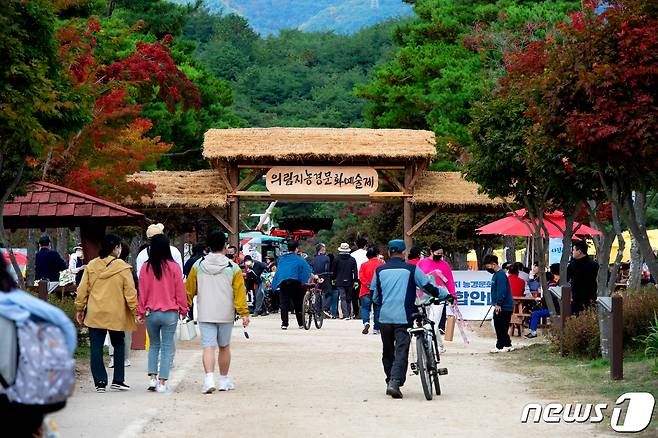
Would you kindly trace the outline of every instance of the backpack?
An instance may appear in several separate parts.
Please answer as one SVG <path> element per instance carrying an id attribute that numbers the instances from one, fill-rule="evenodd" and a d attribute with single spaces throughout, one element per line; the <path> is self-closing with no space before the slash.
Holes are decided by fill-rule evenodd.
<path id="1" fill-rule="evenodd" d="M 17 359 L 15 369 L 5 374 L 9 378 L 12 374 L 16 375 L 12 381 L 8 381 L 0 374 L 0 381 L 10 402 L 39 408 L 43 413 L 53 412 L 63 408 L 67 398 L 72 395 L 75 384 L 75 362 L 72 358 L 67 347 L 65 336 L 62 330 L 52 323 L 28 319 L 25 323 L 17 327 Z"/>

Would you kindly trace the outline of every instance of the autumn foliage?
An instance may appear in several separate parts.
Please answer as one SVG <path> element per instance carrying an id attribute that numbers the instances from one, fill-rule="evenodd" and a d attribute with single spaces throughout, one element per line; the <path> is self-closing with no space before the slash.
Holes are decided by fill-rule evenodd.
<path id="1" fill-rule="evenodd" d="M 46 163 L 48 179 L 80 191 L 118 201 L 128 197 L 138 198 L 153 191 L 153 187 L 127 182 L 125 176 L 141 169 L 155 166 L 163 153 L 171 149 L 172 145 L 161 141 L 159 136 L 148 136 L 153 126 L 152 122 L 142 116 L 143 104 L 160 99 L 172 113 L 180 104 L 184 110 L 200 108 L 200 92 L 176 65 L 172 58 L 167 44 L 171 44 L 171 36 L 152 43 L 137 41 L 135 50 L 122 59 L 103 66 L 98 53 L 98 45 L 103 36 L 103 29 L 97 17 L 93 17 L 83 22 L 75 20 L 59 29 L 56 37 L 61 44 L 58 53 L 59 62 L 68 67 L 71 82 L 74 87 L 84 90 L 89 99 L 90 119 L 81 130 L 55 146 L 50 162 Z"/>

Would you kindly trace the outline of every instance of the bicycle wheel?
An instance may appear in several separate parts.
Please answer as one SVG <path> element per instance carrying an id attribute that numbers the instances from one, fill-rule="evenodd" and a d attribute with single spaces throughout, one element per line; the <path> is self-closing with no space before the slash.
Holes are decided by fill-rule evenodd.
<path id="1" fill-rule="evenodd" d="M 321 329 L 323 322 L 323 315 L 321 307 L 321 303 L 322 303 L 320 294 L 314 294 L 313 305 L 314 313 L 313 311 L 314 322 L 317 329 Z"/>
<path id="2" fill-rule="evenodd" d="M 425 397 L 428 400 L 432 400 L 433 396 L 432 385 L 428 364 L 429 364 L 427 351 L 424 340 L 420 335 L 416 339 L 417 365 L 418 373 L 420 376 L 422 386 Z"/>
<path id="3" fill-rule="evenodd" d="M 436 353 L 434 350 L 434 346 L 433 339 L 432 335 L 428 335 L 426 339 L 427 340 L 429 361 L 428 361 L 430 372 L 434 386 L 435 391 L 436 395 L 441 395 L 441 392 L 439 380 L 438 366 Z"/>
<path id="4" fill-rule="evenodd" d="M 304 298 L 303 305 L 302 313 L 304 322 L 304 326 L 305 330 L 309 330 L 311 326 L 312 312 L 310 295 L 306 294 Z"/>

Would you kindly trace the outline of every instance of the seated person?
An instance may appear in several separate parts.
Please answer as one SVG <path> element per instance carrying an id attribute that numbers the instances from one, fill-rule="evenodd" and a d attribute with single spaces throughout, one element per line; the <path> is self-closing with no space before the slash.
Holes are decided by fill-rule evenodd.
<path id="1" fill-rule="evenodd" d="M 522 297 L 524 294 L 526 283 L 524 280 L 519 277 L 519 268 L 517 264 L 512 264 L 509 268 L 509 273 L 508 278 L 511 290 L 512 296 L 515 297 Z"/>
<path id="2" fill-rule="evenodd" d="M 532 311 L 531 315 L 531 319 L 529 327 L 530 331 L 525 337 L 531 339 L 537 337 L 537 329 L 540 318 L 545 318 L 550 316 L 550 314 L 546 301 L 551 296 L 557 314 L 560 315 L 560 303 L 557 297 L 549 291 L 546 291 L 543 296 L 540 309 Z M 551 272 L 547 272 L 546 276 L 549 288 L 557 285 Z"/>

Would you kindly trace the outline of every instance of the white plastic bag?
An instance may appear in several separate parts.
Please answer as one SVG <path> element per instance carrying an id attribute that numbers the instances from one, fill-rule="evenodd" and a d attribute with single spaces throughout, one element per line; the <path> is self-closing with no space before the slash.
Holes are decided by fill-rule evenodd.
<path id="1" fill-rule="evenodd" d="M 179 320 L 177 330 L 177 339 L 181 341 L 188 341 L 194 339 L 197 335 L 196 329 L 195 329 L 193 321 L 187 321 Z"/>

